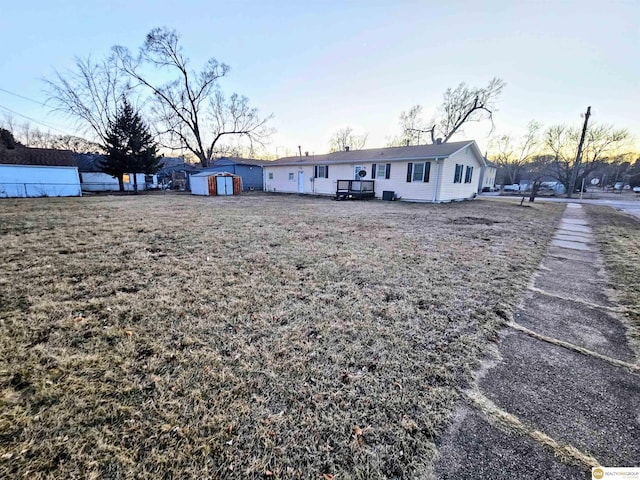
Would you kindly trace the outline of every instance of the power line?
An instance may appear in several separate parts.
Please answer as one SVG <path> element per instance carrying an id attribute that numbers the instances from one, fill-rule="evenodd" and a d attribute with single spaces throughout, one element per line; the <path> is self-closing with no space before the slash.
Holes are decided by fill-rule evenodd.
<path id="1" fill-rule="evenodd" d="M 0 87 L 0 91 L 1 91 L 14 96 L 20 98 L 24 99 L 36 104 L 43 106 L 48 106 L 46 104 L 39 101 L 34 100 L 23 95 L 15 93 Z"/>
<path id="2" fill-rule="evenodd" d="M 52 126 L 28 116 L 22 114 L 2 105 L 0 105 L 0 109 L 2 109 L 26 119 L 38 124 L 46 127 L 56 131 L 65 135 L 74 136 L 76 135 L 73 135 L 69 134 L 69 133 Z"/>

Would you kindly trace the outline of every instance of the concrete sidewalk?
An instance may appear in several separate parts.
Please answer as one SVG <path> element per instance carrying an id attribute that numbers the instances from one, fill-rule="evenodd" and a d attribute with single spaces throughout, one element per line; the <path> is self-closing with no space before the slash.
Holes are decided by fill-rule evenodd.
<path id="1" fill-rule="evenodd" d="M 516 311 L 509 327 L 502 333 L 497 358 L 485 361 L 475 384 L 466 394 L 454 417 L 452 424 L 439 442 L 439 454 L 434 467 L 439 479 L 508 479 L 549 478 L 580 479 L 591 478 L 591 466 L 640 466 L 640 372 L 637 355 L 628 343 L 620 309 L 607 294 L 603 264 L 586 216 L 580 205 L 569 203 L 550 247 L 529 289 Z"/>

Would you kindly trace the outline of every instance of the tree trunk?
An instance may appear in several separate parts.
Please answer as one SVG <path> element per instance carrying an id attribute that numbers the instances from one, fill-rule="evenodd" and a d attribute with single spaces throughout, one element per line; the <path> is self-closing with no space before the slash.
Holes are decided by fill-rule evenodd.
<path id="1" fill-rule="evenodd" d="M 540 187 L 540 183 L 534 181 L 529 199 L 530 204 L 531 203 L 534 203 L 539 189 Z"/>
<path id="2" fill-rule="evenodd" d="M 133 173 L 134 183 L 134 194 L 138 194 L 137 176 L 137 173 Z"/>
<path id="3" fill-rule="evenodd" d="M 124 187 L 123 174 L 121 174 L 117 177 L 118 179 L 119 187 L 119 191 L 122 192 L 124 192 Z"/>

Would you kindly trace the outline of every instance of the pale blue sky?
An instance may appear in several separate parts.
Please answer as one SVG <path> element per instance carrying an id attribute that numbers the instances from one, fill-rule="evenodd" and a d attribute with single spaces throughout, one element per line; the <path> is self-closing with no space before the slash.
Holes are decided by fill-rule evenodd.
<path id="1" fill-rule="evenodd" d="M 368 147 L 384 146 L 388 137 L 398 133 L 398 115 L 415 104 L 422 104 L 428 118 L 440 102 L 443 91 L 463 81 L 479 87 L 496 75 L 508 82 L 495 117 L 496 133 L 520 133 L 532 118 L 548 125 L 555 123 L 581 124 L 580 114 L 591 104 L 594 120 L 628 128 L 636 138 L 640 135 L 640 2 L 636 0 L 526 1 L 307 1 L 163 1 L 34 0 L 21 2 L 4 2 L 0 10 L 0 88 L 40 101 L 45 101 L 42 78 L 72 65 L 74 56 L 104 56 L 114 43 L 136 49 L 153 26 L 176 28 L 195 67 L 212 56 L 231 65 L 231 73 L 222 83 L 223 90 L 247 95 L 262 112 L 276 114 L 272 125 L 278 130 L 269 151 L 297 150 L 297 145 L 310 152 L 325 153 L 331 133 L 347 125 L 369 133 Z M 71 133 L 73 129 L 63 118 L 50 114 L 46 108 L 0 91 L 0 105 Z M 473 138 L 485 149 L 489 125 L 469 127 L 461 138 Z"/>

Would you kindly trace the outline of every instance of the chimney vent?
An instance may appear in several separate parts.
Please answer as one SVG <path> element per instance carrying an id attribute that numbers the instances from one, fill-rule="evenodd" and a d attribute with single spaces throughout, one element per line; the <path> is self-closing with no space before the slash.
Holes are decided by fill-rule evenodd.
<path id="1" fill-rule="evenodd" d="M 309 156 L 309 152 L 307 151 L 305 151 L 305 156 L 308 157 Z"/>
<path id="2" fill-rule="evenodd" d="M 436 144 L 442 144 L 442 140 L 444 139 L 441 138 L 437 138 L 436 140 Z"/>
<path id="3" fill-rule="evenodd" d="M 348 152 L 349 152 L 350 148 L 349 146 L 345 146 L 345 151 Z"/>

